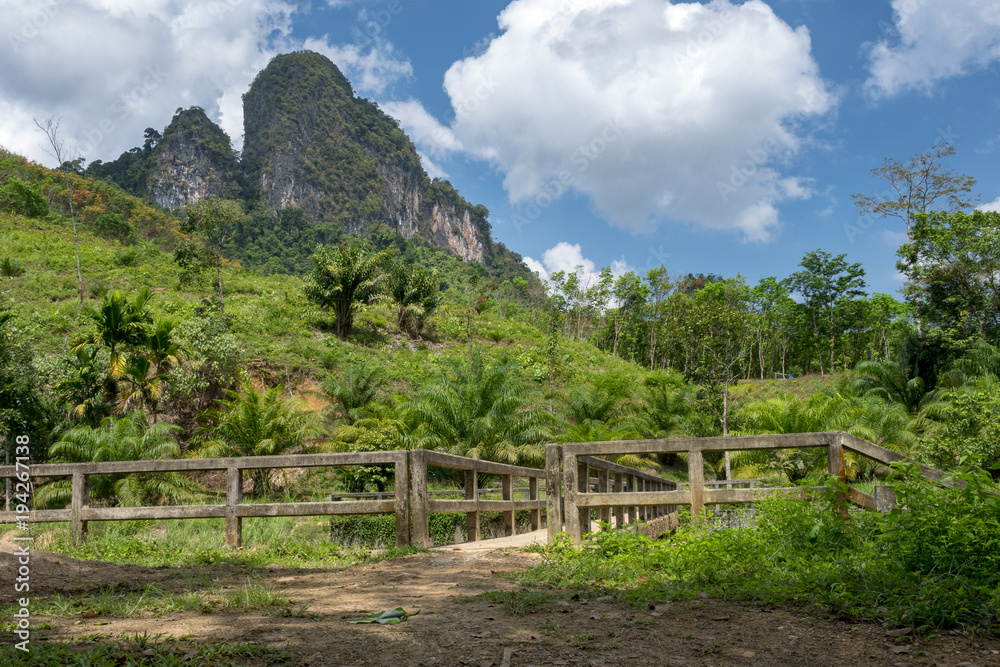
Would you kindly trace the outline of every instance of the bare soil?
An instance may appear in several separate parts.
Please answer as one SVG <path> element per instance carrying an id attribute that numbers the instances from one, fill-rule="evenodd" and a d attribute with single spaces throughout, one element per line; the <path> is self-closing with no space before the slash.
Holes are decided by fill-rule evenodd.
<path id="1" fill-rule="evenodd" d="M 573 590 L 537 589 L 549 597 L 529 613 L 517 614 L 481 596 L 485 591 L 517 591 L 523 588 L 509 576 L 539 563 L 539 555 L 509 550 L 490 551 L 447 549 L 337 570 L 270 568 L 253 571 L 229 567 L 187 569 L 151 568 L 79 561 L 59 554 L 31 551 L 31 594 L 35 600 L 58 592 L 69 595 L 97 592 L 103 585 L 137 590 L 151 583 L 175 593 L 243 586 L 249 578 L 295 600 L 294 610 L 307 603 L 303 616 L 284 616 L 267 610 L 186 612 L 170 616 L 127 618 L 33 618 L 36 625 L 49 622 L 33 639 L 70 641 L 97 635 L 124 636 L 143 632 L 210 642 L 256 641 L 287 652 L 293 665 L 356 667 L 439 665 L 445 666 L 516 667 L 551 665 L 753 665 L 757 666 L 934 665 L 957 667 L 1000 665 L 1000 639 L 946 633 L 933 638 L 891 637 L 883 626 L 830 619 L 802 607 L 759 608 L 712 598 L 670 603 L 639 610 L 605 598 L 580 598 Z M 397 606 L 421 613 L 395 626 L 351 625 L 347 621 Z M 7 543 L 0 557 L 0 581 L 13 582 L 16 563 Z M 13 585 L 0 586 L 0 604 L 14 601 Z"/>

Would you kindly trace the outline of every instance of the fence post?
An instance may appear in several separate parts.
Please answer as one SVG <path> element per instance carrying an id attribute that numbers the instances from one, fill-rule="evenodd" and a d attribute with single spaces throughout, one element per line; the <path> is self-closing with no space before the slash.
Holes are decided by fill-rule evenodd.
<path id="1" fill-rule="evenodd" d="M 429 501 L 427 481 L 427 472 L 426 450 L 418 449 L 411 452 L 411 482 L 410 489 L 412 522 L 411 543 L 416 546 L 429 547 L 433 546 L 429 531 Z"/>
<path id="2" fill-rule="evenodd" d="M 846 483 L 846 473 L 843 444 L 841 438 L 837 437 L 836 441 L 828 445 L 828 473 L 842 483 Z M 839 492 L 835 495 L 838 506 L 838 511 L 841 517 L 846 520 L 848 516 L 847 500 L 845 494 Z"/>
<path id="3" fill-rule="evenodd" d="M 580 493 L 590 493 L 590 471 L 588 463 L 578 463 L 577 467 L 578 471 L 578 489 Z M 591 509 L 589 508 L 579 508 L 579 524 L 581 528 L 581 537 L 591 532 Z"/>
<path id="4" fill-rule="evenodd" d="M 577 506 L 576 500 L 579 493 L 579 487 L 586 482 L 579 481 L 579 468 L 576 456 L 563 450 L 564 506 L 564 512 L 565 528 L 570 537 L 571 542 L 578 545 L 582 540 L 581 513 Z"/>
<path id="5" fill-rule="evenodd" d="M 476 470 L 464 470 L 465 499 L 475 501 L 477 505 L 477 509 L 470 512 L 466 512 L 467 534 L 467 541 L 472 542 L 481 540 L 478 506 L 479 493 L 478 484 L 478 474 Z"/>
<path id="6" fill-rule="evenodd" d="M 87 533 L 87 522 L 81 519 L 82 510 L 89 503 L 89 482 L 87 476 L 80 472 L 73 472 L 72 477 L 71 500 L 71 533 L 74 546 L 80 546 L 85 542 Z"/>
<path id="7" fill-rule="evenodd" d="M 704 500 L 704 465 L 703 454 L 701 450 L 690 450 L 688 453 L 688 473 L 691 514 L 692 521 L 699 521 L 703 518 Z"/>
<path id="8" fill-rule="evenodd" d="M 614 507 L 614 512 L 615 528 L 621 528 L 624 524 L 624 508 L 618 505 Z M 621 493 L 623 490 L 623 474 L 615 471 L 613 479 L 613 493 Z"/>
<path id="9" fill-rule="evenodd" d="M 548 543 L 554 543 L 556 536 L 563 530 L 563 516 L 561 504 L 563 489 L 563 481 L 560 466 L 560 461 L 562 454 L 561 445 L 547 444 L 545 449 L 546 455 L 546 519 L 548 539 Z"/>
<path id="10" fill-rule="evenodd" d="M 631 474 L 626 474 L 624 477 L 624 492 L 631 493 L 635 491 L 635 477 Z M 626 514 L 626 523 L 631 524 L 636 522 L 636 507 L 631 505 L 630 505 L 625 508 Z"/>
<path id="11" fill-rule="evenodd" d="M 235 467 L 227 467 L 227 488 L 225 512 L 225 547 L 230 548 L 239 548 L 242 544 L 242 519 L 238 514 L 238 509 L 243 497 L 242 484 L 242 469 Z"/>
<path id="12" fill-rule="evenodd" d="M 394 484 L 395 526 L 396 546 L 399 548 L 409 546 L 410 540 L 409 495 L 408 491 L 409 479 L 409 457 L 407 452 L 399 452 L 395 462 Z"/>
<path id="13" fill-rule="evenodd" d="M 874 488 L 874 497 L 875 509 L 877 512 L 885 514 L 891 512 L 896 506 L 896 496 L 893 486 L 876 485 Z"/>
<path id="14" fill-rule="evenodd" d="M 609 471 L 606 469 L 598 469 L 598 493 L 609 493 Z M 599 521 L 610 524 L 611 520 L 611 507 L 603 507 L 598 512 Z"/>
<path id="15" fill-rule="evenodd" d="M 502 500 L 513 502 L 514 498 L 513 485 L 514 478 L 512 474 L 501 474 Z M 512 508 L 503 512 L 504 518 L 504 535 L 509 537 L 515 535 L 516 531 L 516 511 Z"/>
<path id="16" fill-rule="evenodd" d="M 532 501 L 539 501 L 539 490 L 538 477 L 533 476 L 529 478 L 529 484 L 527 496 L 527 500 Z M 536 531 L 540 529 L 540 510 L 536 508 L 530 511 L 530 527 L 531 531 Z"/>

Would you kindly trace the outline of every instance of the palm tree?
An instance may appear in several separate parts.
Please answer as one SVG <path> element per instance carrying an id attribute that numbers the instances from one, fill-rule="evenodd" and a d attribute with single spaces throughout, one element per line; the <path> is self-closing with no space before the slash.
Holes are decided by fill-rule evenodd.
<path id="1" fill-rule="evenodd" d="M 342 244 L 336 248 L 321 248 L 312 258 L 315 269 L 309 274 L 304 292 L 309 300 L 333 311 L 335 316 L 335 330 L 338 337 L 346 339 L 352 330 L 354 317 L 359 307 L 370 302 L 379 292 L 385 275 L 379 273 L 378 269 L 387 256 L 383 251 L 366 258 L 360 248 Z"/>
<path id="2" fill-rule="evenodd" d="M 412 439 L 418 447 L 445 451 L 457 455 L 512 464 L 540 464 L 544 459 L 544 444 L 549 438 L 550 414 L 529 406 L 528 386 L 520 379 L 518 364 L 512 361 L 490 364 L 484 358 L 481 350 L 475 349 L 470 362 L 459 360 L 451 362 L 449 371 L 420 391 L 404 408 Z"/>
<path id="3" fill-rule="evenodd" d="M 321 385 L 324 393 L 331 403 L 329 407 L 336 421 L 342 424 L 352 425 L 364 416 L 388 381 L 380 368 L 363 361 L 348 367 L 340 382 L 330 378 Z"/>
<path id="4" fill-rule="evenodd" d="M 407 265 L 401 261 L 392 263 L 388 273 L 388 292 L 397 309 L 397 325 L 401 331 L 408 332 L 420 337 L 426 319 L 440 303 L 441 299 L 437 270 L 429 271 L 423 267 Z"/>
<path id="5" fill-rule="evenodd" d="M 194 441 L 200 444 L 200 455 L 207 457 L 235 457 L 264 456 L 307 452 L 306 439 L 313 431 L 308 416 L 299 411 L 293 402 L 282 398 L 281 389 L 277 387 L 262 393 L 250 388 L 243 396 L 227 390 L 228 399 L 219 400 L 221 408 L 205 410 L 197 417 L 201 423 L 195 432 Z M 250 470 L 254 495 L 264 495 L 273 489 L 269 469 Z"/>
<path id="6" fill-rule="evenodd" d="M 908 378 L 906 372 L 898 363 L 891 361 L 868 361 L 858 364 L 853 382 L 859 394 L 876 396 L 886 401 L 900 404 L 909 414 L 916 414 L 925 410 L 936 398 L 936 392 L 927 390 L 925 382 L 919 377 Z"/>
<path id="7" fill-rule="evenodd" d="M 56 384 L 56 390 L 61 400 L 71 406 L 70 417 L 74 420 L 95 427 L 112 412 L 115 392 L 115 383 L 110 379 L 106 370 L 100 367 L 97 349 L 82 347 L 74 350 L 65 360 L 71 371 L 68 377 Z"/>
<path id="8" fill-rule="evenodd" d="M 117 406 L 120 415 L 136 408 L 143 410 L 149 405 L 153 407 L 153 422 L 157 423 L 156 406 L 165 389 L 165 383 L 163 377 L 153 372 L 153 364 L 148 357 L 136 356 L 128 361 L 120 378 L 120 382 Z"/>
<path id="9" fill-rule="evenodd" d="M 125 295 L 117 291 L 107 293 L 97 309 L 89 304 L 83 308 L 83 313 L 95 326 L 95 332 L 88 336 L 81 337 L 75 341 L 74 352 L 88 345 L 108 348 L 110 352 L 109 375 L 115 381 L 124 371 L 126 360 L 122 348 L 136 348 L 145 345 L 151 330 L 152 318 L 149 302 L 152 296 L 148 288 L 142 287 L 131 303 Z"/>
<path id="10" fill-rule="evenodd" d="M 49 455 L 54 462 L 87 462 L 132 461 L 171 458 L 179 456 L 179 446 L 174 436 L 182 431 L 179 427 L 160 423 L 147 428 L 146 417 L 140 409 L 120 418 L 106 417 L 96 429 L 88 425 L 80 425 L 65 433 L 60 440 L 50 447 Z M 190 496 L 198 487 L 188 478 L 177 472 L 152 472 L 144 473 L 94 476 L 89 479 L 90 497 L 95 500 L 107 499 L 128 506 L 151 504 L 164 500 L 174 501 Z M 61 480 L 38 488 L 35 501 L 41 506 L 60 506 L 69 502 L 71 494 L 70 480 Z"/>

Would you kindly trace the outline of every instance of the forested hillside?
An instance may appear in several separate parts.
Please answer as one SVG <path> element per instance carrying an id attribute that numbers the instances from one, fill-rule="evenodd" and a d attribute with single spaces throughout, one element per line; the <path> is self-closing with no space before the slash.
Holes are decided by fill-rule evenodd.
<path id="1" fill-rule="evenodd" d="M 32 430 L 38 460 L 49 458 L 48 446 L 78 430 L 106 428 L 141 411 L 146 420 L 178 425 L 179 452 L 197 452 L 199 424 L 212 423 L 260 390 L 288 415 L 306 410 L 312 427 L 288 447 L 383 448 L 429 446 L 537 466 L 544 442 L 842 429 L 945 468 L 972 454 L 989 468 L 998 461 L 996 298 L 989 276 L 990 246 L 969 247 L 968 237 L 997 237 L 1000 214 L 941 213 L 915 218 L 912 242 L 900 250 L 902 268 L 912 256 L 908 303 L 883 294 L 865 294 L 864 267 L 820 250 L 805 254 L 799 272 L 749 285 L 740 276 L 671 276 L 662 268 L 614 277 L 607 268 L 590 285 L 584 272 L 552 275 L 546 290 L 519 277 L 506 278 L 431 248 L 413 244 L 387 228 L 366 240 L 342 234 L 313 255 L 302 278 L 246 268 L 233 257 L 268 251 L 246 236 L 247 216 L 234 202 L 206 199 L 179 216 L 164 214 L 100 181 L 48 170 L 6 152 L 0 165 L 2 216 L 4 431 Z M 790 452 L 733 460 L 732 476 L 783 474 L 795 480 L 822 471 L 817 461 Z M 79 232 L 80 281 L 75 272 L 74 221 Z M 873 468 L 852 471 L 863 478 L 885 473 Z"/>

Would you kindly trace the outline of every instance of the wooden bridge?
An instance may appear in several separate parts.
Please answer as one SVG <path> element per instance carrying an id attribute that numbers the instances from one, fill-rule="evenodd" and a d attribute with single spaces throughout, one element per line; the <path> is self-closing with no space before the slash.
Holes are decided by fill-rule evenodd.
<path id="1" fill-rule="evenodd" d="M 704 452 L 761 449 L 826 448 L 829 474 L 846 482 L 844 457 L 847 450 L 887 465 L 905 458 L 891 451 L 845 433 L 828 433 L 551 444 L 546 447 L 546 465 L 544 470 L 471 459 L 428 450 L 222 458 L 30 465 L 31 483 L 69 477 L 72 481 L 71 502 L 67 508 L 38 510 L 15 506 L 14 511 L 0 512 L 0 524 L 12 524 L 26 517 L 29 522 L 70 522 L 74 543 L 85 541 L 89 521 L 109 521 L 224 518 L 226 546 L 239 547 L 242 542 L 242 519 L 254 517 L 378 514 L 395 514 L 395 545 L 432 546 L 428 521 L 432 513 L 455 512 L 466 513 L 469 542 L 480 540 L 481 512 L 503 512 L 505 536 L 513 536 L 516 530 L 515 512 L 528 511 L 531 530 L 538 530 L 545 521 L 550 541 L 563 530 L 577 543 L 591 530 L 591 517 L 619 527 L 673 514 L 679 505 L 690 506 L 692 517 L 700 517 L 706 504 L 752 503 L 776 492 L 804 494 L 803 488 L 707 488 L 704 476 Z M 250 503 L 243 501 L 244 470 L 388 465 L 394 467 L 394 490 L 368 499 L 344 499 L 316 502 Z M 91 507 L 88 490 L 90 476 L 109 475 L 226 470 L 225 504 L 134 507 Z M 596 457 L 676 452 L 687 455 L 688 488 L 678 490 L 677 483 Z M 463 488 L 451 491 L 458 499 L 435 499 L 442 491 L 428 488 L 428 469 L 434 467 L 454 471 L 463 477 Z M 875 497 L 850 488 L 843 498 L 864 508 L 889 507 L 895 501 L 889 487 L 876 487 Z M 480 489 L 479 474 L 500 477 L 500 498 L 491 498 Z M 0 478 L 19 479 L 25 471 L 15 466 L 0 466 Z M 920 465 L 921 473 L 937 482 L 945 473 Z M 526 482 L 522 500 L 514 497 L 517 480 Z"/>

